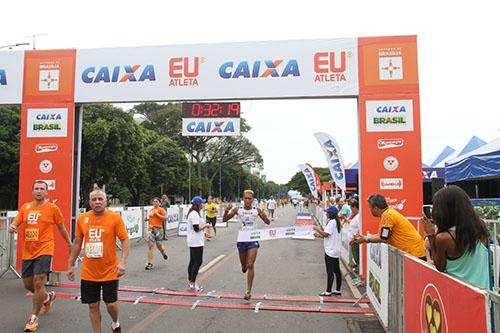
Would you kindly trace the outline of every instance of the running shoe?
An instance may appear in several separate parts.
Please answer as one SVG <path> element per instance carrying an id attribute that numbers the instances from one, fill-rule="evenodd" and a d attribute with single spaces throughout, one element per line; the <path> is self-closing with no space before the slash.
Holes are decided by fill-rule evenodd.
<path id="1" fill-rule="evenodd" d="M 56 298 L 56 293 L 53 291 L 48 292 L 49 300 L 43 303 L 42 308 L 42 312 L 44 313 L 48 313 L 50 309 L 51 305 L 55 300 Z"/>
<path id="2" fill-rule="evenodd" d="M 112 332 L 115 333 L 119 333 L 123 332 L 121 330 L 121 326 L 119 326 L 113 329 L 112 327 Z"/>
<path id="3" fill-rule="evenodd" d="M 332 295 L 340 296 L 341 295 L 341 291 L 334 291 L 333 290 Z"/>
<path id="4" fill-rule="evenodd" d="M 249 290 L 247 290 L 244 296 L 244 299 L 248 301 L 249 300 L 251 299 L 252 295 L 251 296 L 251 291 Z"/>
<path id="5" fill-rule="evenodd" d="M 145 270 L 152 270 L 153 268 L 153 264 L 151 263 L 147 263 L 145 267 Z"/>
<path id="6" fill-rule="evenodd" d="M 25 325 L 24 332 L 35 332 L 38 328 L 38 320 L 37 316 L 33 315 L 32 315 Z"/>
<path id="7" fill-rule="evenodd" d="M 319 296 L 331 296 L 332 294 L 332 292 L 325 291 L 321 293 L 320 292 Z"/>
<path id="8" fill-rule="evenodd" d="M 168 255 L 165 253 L 164 255 L 163 253 L 163 257 L 166 261 L 168 259 Z"/>
<path id="9" fill-rule="evenodd" d="M 194 288 L 194 283 L 188 282 L 188 286 L 187 289 L 189 290 L 193 290 Z"/>
<path id="10" fill-rule="evenodd" d="M 193 287 L 193 290 L 197 292 L 199 292 L 203 291 L 203 287 L 202 287 L 195 283 Z"/>

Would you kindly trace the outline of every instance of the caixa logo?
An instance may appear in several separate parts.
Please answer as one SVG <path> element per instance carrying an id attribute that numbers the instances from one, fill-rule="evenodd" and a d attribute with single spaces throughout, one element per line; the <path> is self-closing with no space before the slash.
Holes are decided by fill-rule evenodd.
<path id="1" fill-rule="evenodd" d="M 154 66 L 150 64 L 145 66 L 139 65 L 131 65 L 115 66 L 111 68 L 107 66 L 104 66 L 97 70 L 96 67 L 89 67 L 84 70 L 81 77 L 83 82 L 88 84 L 93 83 L 98 83 L 102 82 L 107 83 L 112 83 L 119 82 L 117 83 L 129 82 L 156 81 Z"/>
<path id="2" fill-rule="evenodd" d="M 334 176 L 336 180 L 340 180 L 340 181 L 344 179 L 344 174 L 342 168 L 341 163 L 337 149 L 335 145 L 331 140 L 327 140 L 327 141 L 323 143 L 324 147 L 324 148 L 327 152 L 330 163 L 334 172 Z"/>
<path id="3" fill-rule="evenodd" d="M 385 106 L 381 106 L 377 107 L 376 111 L 379 113 L 402 113 L 406 112 L 406 109 L 404 105 L 383 105 Z"/>
<path id="4" fill-rule="evenodd" d="M 308 167 L 303 170 L 306 172 L 304 172 L 311 191 L 317 191 L 316 184 L 316 182 L 314 178 L 313 172 Z"/>
<path id="5" fill-rule="evenodd" d="M 7 85 L 7 78 L 6 73 L 4 69 L 0 69 L 0 85 Z"/>
<path id="6" fill-rule="evenodd" d="M 235 134 L 235 123 L 230 120 L 202 120 L 196 119 L 186 124 L 186 129 L 188 134 L 195 135 L 199 134 L 222 135 Z"/>
<path id="7" fill-rule="evenodd" d="M 219 74 L 222 79 L 236 79 L 240 77 L 247 78 L 257 78 L 280 77 L 286 77 L 291 76 L 295 77 L 300 76 L 300 72 L 297 60 L 292 59 L 285 62 L 281 58 L 277 60 L 266 60 L 262 61 L 258 60 L 250 63 L 247 61 L 240 61 L 237 65 L 234 61 L 229 61 L 222 64 L 219 69 Z"/>

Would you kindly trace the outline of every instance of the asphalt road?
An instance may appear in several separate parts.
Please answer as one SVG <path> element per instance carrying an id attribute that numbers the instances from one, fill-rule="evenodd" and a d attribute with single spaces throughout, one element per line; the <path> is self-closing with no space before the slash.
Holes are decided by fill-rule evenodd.
<path id="1" fill-rule="evenodd" d="M 196 308 L 167 305 L 124 303 L 120 302 L 120 322 L 124 332 L 310 332 L 384 332 L 375 316 L 362 314 L 310 313 L 229 309 Z M 326 277 L 321 240 L 301 240 L 283 239 L 261 242 L 255 267 L 256 273 L 253 290 L 254 295 L 308 296 L 315 297 L 325 288 Z M 175 290 L 185 290 L 187 285 L 187 268 L 189 253 L 184 237 L 172 236 L 165 243 L 169 257 L 166 262 L 156 250 L 153 271 L 145 271 L 146 251 L 146 241 L 133 240 L 126 274 L 120 281 L 120 286 L 137 286 L 153 288 L 167 288 Z M 243 295 L 246 288 L 246 276 L 242 274 L 235 244 L 238 227 L 234 222 L 226 228 L 219 228 L 217 239 L 205 243 L 203 267 L 215 259 L 225 256 L 198 277 L 198 282 L 208 291 Z M 25 321 L 31 309 L 31 298 L 25 296 L 21 281 L 8 272 L 0 281 L 0 332 L 22 332 Z M 58 298 L 49 313 L 40 315 L 40 332 L 91 332 L 88 309 L 77 300 Z M 256 305 L 259 301 L 229 300 L 171 296 L 150 296 L 172 301 L 193 301 L 198 299 L 221 304 Z M 272 226 L 289 226 L 295 222 L 296 211 L 292 206 L 277 209 Z M 318 307 L 319 303 L 298 303 L 262 301 L 262 305 L 275 305 L 309 307 Z M 110 319 L 102 304 L 103 322 L 103 332 L 110 331 Z M 342 298 L 354 298 L 345 280 L 342 285 Z M 324 304 L 324 307 L 350 308 L 349 304 Z M 77 289 L 58 288 L 51 288 L 61 293 L 80 291 Z M 145 294 L 120 292 L 119 296 L 140 296 Z M 61 282 L 68 282 L 61 273 Z"/>

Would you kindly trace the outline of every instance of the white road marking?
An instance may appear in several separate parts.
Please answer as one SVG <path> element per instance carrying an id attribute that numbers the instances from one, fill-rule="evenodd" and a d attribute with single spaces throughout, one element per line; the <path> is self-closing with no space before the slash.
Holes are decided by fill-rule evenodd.
<path id="1" fill-rule="evenodd" d="M 199 272 L 201 274 L 207 271 L 208 270 L 217 263 L 225 257 L 225 255 L 220 255 L 214 259 L 200 269 Z"/>

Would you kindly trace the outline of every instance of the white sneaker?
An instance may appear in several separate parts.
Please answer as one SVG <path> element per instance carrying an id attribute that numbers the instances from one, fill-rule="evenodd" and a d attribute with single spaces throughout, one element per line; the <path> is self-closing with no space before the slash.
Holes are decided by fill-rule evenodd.
<path id="1" fill-rule="evenodd" d="M 193 290 L 197 292 L 201 292 L 203 289 L 204 288 L 195 283 L 193 287 Z"/>
<path id="2" fill-rule="evenodd" d="M 193 283 L 189 282 L 188 281 L 188 285 L 187 289 L 192 290 L 194 290 L 195 285 Z"/>

